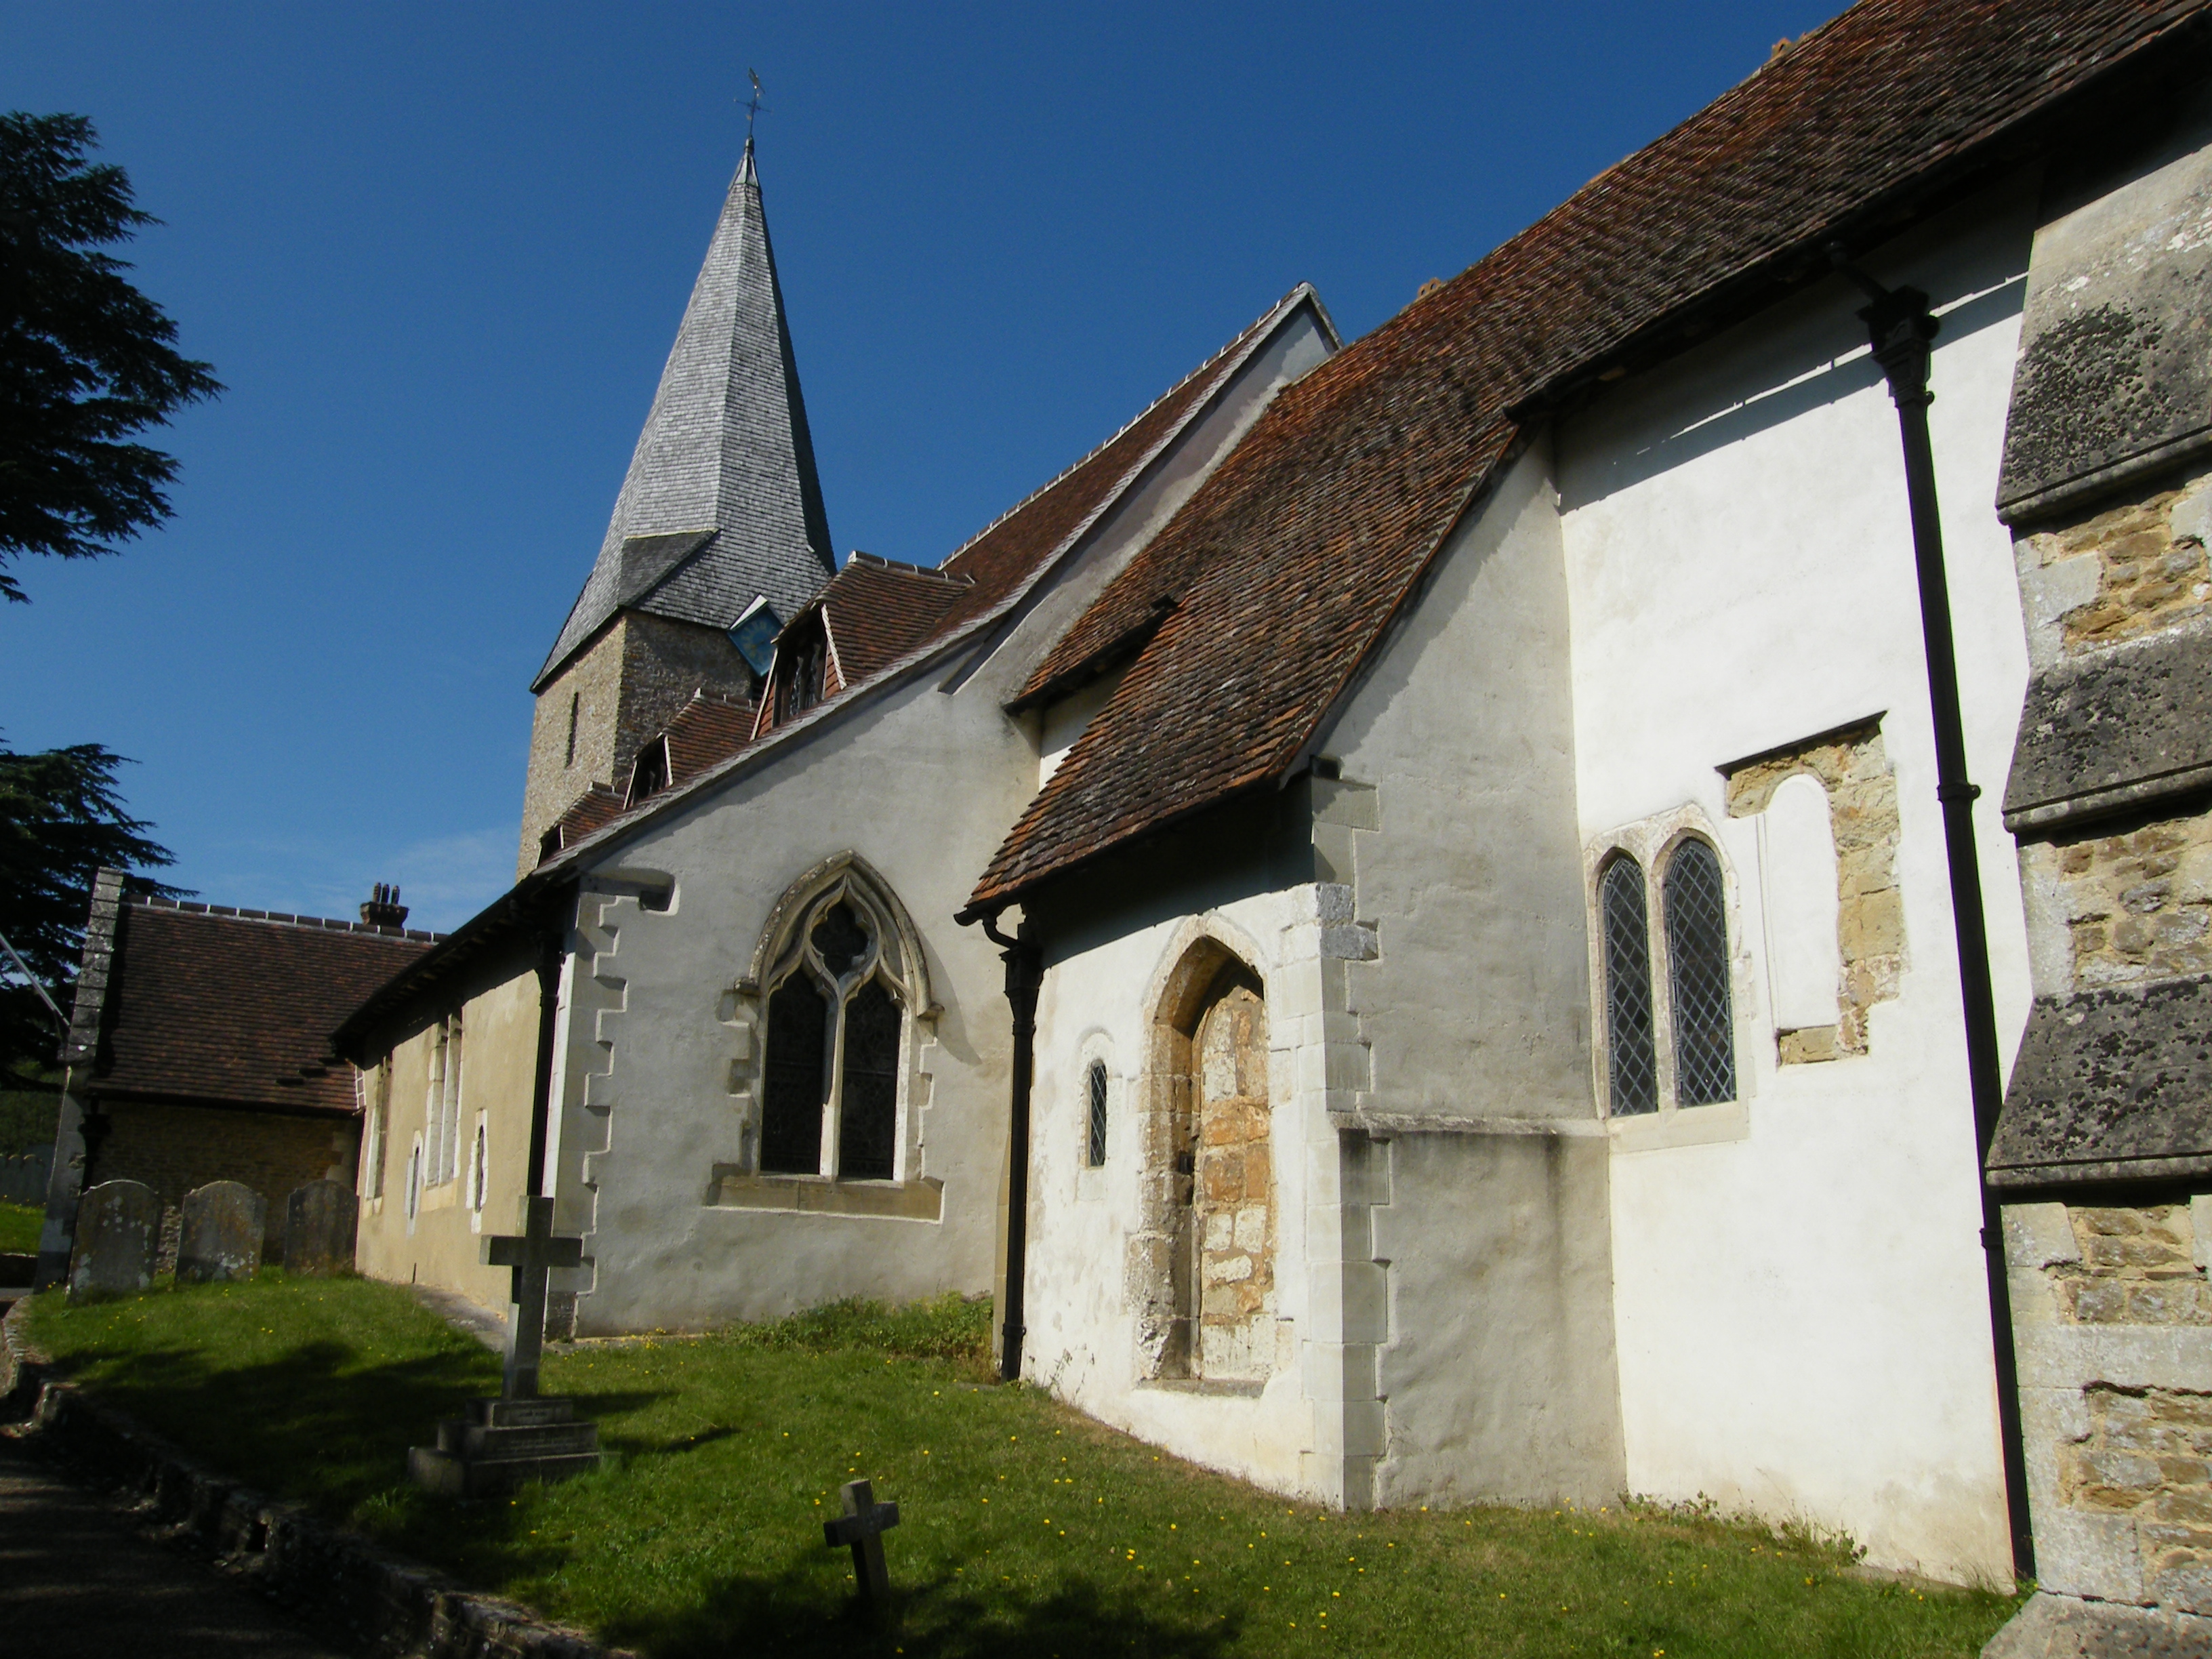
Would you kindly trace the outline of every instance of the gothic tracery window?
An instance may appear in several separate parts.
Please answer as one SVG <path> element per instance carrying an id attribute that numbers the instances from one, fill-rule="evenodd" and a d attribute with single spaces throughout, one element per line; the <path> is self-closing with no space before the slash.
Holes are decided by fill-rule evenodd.
<path id="1" fill-rule="evenodd" d="M 759 1167 L 765 1173 L 823 1175 L 853 1180 L 890 1180 L 897 1177 L 900 1082 L 907 1021 L 914 1000 L 898 930 L 885 910 L 853 879 L 836 884 L 807 905 L 769 978 Z"/>

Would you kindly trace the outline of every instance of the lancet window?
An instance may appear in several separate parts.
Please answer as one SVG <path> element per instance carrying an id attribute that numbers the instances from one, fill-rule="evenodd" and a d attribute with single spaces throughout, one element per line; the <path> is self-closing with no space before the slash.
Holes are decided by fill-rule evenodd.
<path id="1" fill-rule="evenodd" d="M 1723 885 L 1717 856 L 1705 842 L 1692 838 L 1681 842 L 1668 862 L 1663 896 L 1674 1042 L 1676 1100 L 1680 1106 L 1700 1105 L 1733 1100 L 1737 1093 Z"/>
<path id="2" fill-rule="evenodd" d="M 826 1176 L 846 1180 L 891 1180 L 898 1176 L 901 1092 L 908 1024 L 915 1005 L 914 969 L 890 908 L 849 873 L 805 905 L 765 984 L 766 1030 L 759 1167 L 765 1173 Z"/>
<path id="3" fill-rule="evenodd" d="M 1739 1097 L 1725 881 L 1718 854 L 1710 842 L 1692 834 L 1674 843 L 1660 863 L 1658 950 L 1655 952 L 1649 888 L 1643 866 L 1626 850 L 1617 851 L 1600 866 L 1596 897 L 1605 1038 L 1605 1096 L 1608 1115 L 1624 1118 L 1734 1101 Z"/>
<path id="4" fill-rule="evenodd" d="M 438 1185 L 453 1180 L 458 1173 L 463 1073 L 464 1022 L 458 1010 L 440 1020 L 429 1052 L 429 1073 L 425 1115 L 427 1135 L 424 1185 Z"/>
<path id="5" fill-rule="evenodd" d="M 1091 1168 L 1102 1167 L 1106 1162 L 1107 1122 L 1109 1081 L 1104 1062 L 1094 1060 L 1087 1069 L 1086 1081 L 1088 1109 L 1087 1164 Z"/>
<path id="6" fill-rule="evenodd" d="M 1658 1097 L 1645 881 L 1638 862 L 1624 854 L 1607 864 L 1601 881 L 1601 916 L 1604 957 L 1610 1112 L 1616 1116 L 1656 1111 Z"/>

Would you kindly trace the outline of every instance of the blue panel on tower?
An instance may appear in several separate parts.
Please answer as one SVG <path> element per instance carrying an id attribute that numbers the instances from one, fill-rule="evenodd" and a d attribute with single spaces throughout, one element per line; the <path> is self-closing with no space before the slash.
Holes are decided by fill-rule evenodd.
<path id="1" fill-rule="evenodd" d="M 729 631 L 730 639 L 755 673 L 765 677 L 772 658 L 774 642 L 783 624 L 764 599 L 758 600 Z"/>

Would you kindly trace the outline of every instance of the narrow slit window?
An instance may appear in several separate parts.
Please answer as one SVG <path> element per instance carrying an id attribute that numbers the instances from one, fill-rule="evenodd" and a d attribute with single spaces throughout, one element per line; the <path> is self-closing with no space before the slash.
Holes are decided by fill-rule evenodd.
<path id="1" fill-rule="evenodd" d="M 571 704 L 568 714 L 564 767 L 573 767 L 575 759 L 576 740 L 580 704 L 580 693 L 572 693 Z"/>
<path id="2" fill-rule="evenodd" d="M 1093 1168 L 1102 1167 L 1106 1163 L 1106 1143 L 1108 1096 L 1108 1074 L 1103 1062 L 1095 1060 L 1089 1066 L 1087 1077 L 1089 1112 L 1088 1125 L 1088 1164 Z"/>
<path id="3" fill-rule="evenodd" d="M 1668 961 L 1678 1106 L 1693 1106 L 1735 1100 L 1736 1088 L 1723 883 L 1717 856 L 1706 842 L 1694 839 L 1685 842 L 1668 861 L 1662 896 Z"/>
<path id="4" fill-rule="evenodd" d="M 1650 960 L 1644 882 L 1640 866 L 1625 855 L 1608 864 L 1601 879 L 1601 910 L 1604 957 L 1609 1109 L 1613 1115 L 1646 1114 L 1657 1110 L 1657 1081 Z"/>

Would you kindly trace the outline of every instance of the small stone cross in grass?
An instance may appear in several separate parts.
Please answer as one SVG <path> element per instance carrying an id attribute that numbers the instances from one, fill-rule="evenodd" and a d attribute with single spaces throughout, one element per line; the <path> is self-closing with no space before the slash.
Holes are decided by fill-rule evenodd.
<path id="1" fill-rule="evenodd" d="M 576 1267 L 582 1261 L 581 1238 L 553 1236 L 553 1198 L 529 1195 L 521 1200 L 519 1236 L 495 1236 L 483 1240 L 483 1261 L 487 1264 L 511 1267 L 511 1293 L 501 1397 L 528 1400 L 538 1395 L 550 1273 L 554 1269 Z"/>
<path id="2" fill-rule="evenodd" d="M 898 1505 L 894 1502 L 875 1503 L 870 1481 L 865 1479 L 845 1483 L 840 1491 L 845 1515 L 823 1523 L 827 1547 L 850 1546 L 860 1601 L 880 1612 L 889 1608 L 890 1588 L 881 1534 L 899 1523 Z"/>

